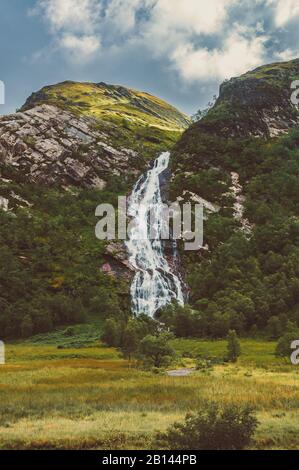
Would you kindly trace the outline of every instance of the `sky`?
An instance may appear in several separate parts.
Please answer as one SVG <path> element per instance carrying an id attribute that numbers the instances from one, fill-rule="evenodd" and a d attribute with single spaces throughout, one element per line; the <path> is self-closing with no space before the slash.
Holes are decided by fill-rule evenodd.
<path id="1" fill-rule="evenodd" d="M 166 100 L 188 114 L 192 114 L 207 104 L 218 91 L 222 81 L 241 74 L 266 63 L 293 59 L 299 56 L 299 0 L 1 0 L 0 11 L 0 79 L 5 85 L 5 104 L 0 106 L 0 114 L 11 113 L 21 106 L 29 95 L 43 86 L 67 80 L 101 82 L 123 85 L 152 93 Z"/>

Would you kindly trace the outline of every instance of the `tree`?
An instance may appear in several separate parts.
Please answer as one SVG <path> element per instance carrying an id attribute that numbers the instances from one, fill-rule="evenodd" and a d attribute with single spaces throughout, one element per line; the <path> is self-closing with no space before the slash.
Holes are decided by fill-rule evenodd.
<path id="1" fill-rule="evenodd" d="M 159 433 L 157 436 L 158 445 L 164 448 L 174 450 L 178 449 L 187 450 L 240 450 L 249 445 L 251 438 L 257 427 L 258 422 L 252 408 L 248 407 L 243 407 L 229 404 L 221 408 L 215 402 L 207 405 L 195 414 L 188 414 L 183 423 L 176 423 L 167 430 L 166 433 Z"/>
<path id="2" fill-rule="evenodd" d="M 197 122 L 205 117 L 208 113 L 210 109 L 214 106 L 217 99 L 217 96 L 215 95 L 214 94 L 211 102 L 210 100 L 204 109 L 200 109 L 192 116 L 192 120 L 193 122 Z"/>
<path id="3" fill-rule="evenodd" d="M 175 352 L 169 343 L 169 340 L 172 339 L 172 335 L 168 333 L 162 333 L 156 336 L 148 335 L 142 339 L 138 350 L 141 361 L 146 365 L 155 366 L 153 367 L 159 368 L 168 364 L 174 356 Z"/>
<path id="4" fill-rule="evenodd" d="M 132 356 L 133 355 L 137 352 L 139 339 L 138 334 L 138 325 L 132 320 L 131 319 L 126 327 L 123 334 L 122 342 L 122 346 L 121 348 L 124 355 L 130 360 L 131 360 Z"/>
<path id="5" fill-rule="evenodd" d="M 289 321 L 287 324 L 287 329 L 284 335 L 279 339 L 276 347 L 275 354 L 278 357 L 283 357 L 290 358 L 292 352 L 291 345 L 293 341 L 298 340 L 299 340 L 299 328 L 293 323 Z"/>
<path id="6" fill-rule="evenodd" d="M 267 323 L 267 328 L 270 338 L 275 339 L 279 338 L 281 336 L 282 332 L 282 327 L 280 319 L 278 316 L 274 316 L 270 317 Z"/>
<path id="7" fill-rule="evenodd" d="M 177 303 L 178 302 L 174 302 L 162 308 L 157 314 L 158 320 L 167 326 L 175 335 L 177 337 L 185 337 L 185 338 L 199 335 L 202 331 L 202 318 L 200 314 L 197 310 L 192 309 L 188 304 L 183 306 Z"/>
<path id="8" fill-rule="evenodd" d="M 105 321 L 103 329 L 102 340 L 106 345 L 113 347 L 118 347 L 120 342 L 120 326 L 118 322 L 114 319 L 110 318 Z"/>
<path id="9" fill-rule="evenodd" d="M 32 319 L 30 315 L 26 315 L 23 319 L 23 320 L 20 327 L 22 337 L 25 338 L 32 336 L 32 335 L 34 331 L 34 325 L 32 321 Z"/>
<path id="10" fill-rule="evenodd" d="M 228 334 L 227 341 L 228 341 L 227 348 L 228 356 L 228 360 L 231 362 L 237 362 L 238 357 L 240 356 L 241 352 L 240 344 L 235 330 L 230 330 Z"/>

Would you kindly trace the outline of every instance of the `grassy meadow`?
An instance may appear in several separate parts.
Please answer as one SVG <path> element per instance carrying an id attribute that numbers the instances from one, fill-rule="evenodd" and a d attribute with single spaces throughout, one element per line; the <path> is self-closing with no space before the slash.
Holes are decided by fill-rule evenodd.
<path id="1" fill-rule="evenodd" d="M 0 367 L 0 449 L 154 449 L 153 439 L 156 431 L 165 429 L 171 424 L 210 400 L 219 402 L 250 403 L 256 408 L 260 423 L 252 447 L 260 449 L 293 449 L 299 447 L 299 369 L 274 356 L 275 343 L 258 340 L 241 340 L 242 355 L 237 364 L 218 365 L 204 371 L 197 371 L 187 377 L 168 377 L 164 371 L 158 375 L 140 370 L 121 357 L 117 350 L 104 347 L 94 335 L 84 329 L 75 337 L 63 332 L 37 337 L 25 342 L 6 345 L 6 365 Z M 222 358 L 226 345 L 225 341 L 175 340 L 173 344 L 178 353 L 178 358 L 171 368 L 194 367 L 194 357 L 200 354 Z"/>

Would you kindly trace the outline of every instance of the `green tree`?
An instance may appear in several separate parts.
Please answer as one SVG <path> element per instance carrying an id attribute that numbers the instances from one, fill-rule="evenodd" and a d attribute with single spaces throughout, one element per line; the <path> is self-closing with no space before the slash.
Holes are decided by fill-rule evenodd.
<path id="1" fill-rule="evenodd" d="M 158 445 L 164 448 L 174 450 L 178 449 L 187 450 L 239 450 L 243 449 L 250 444 L 251 439 L 257 427 L 258 422 L 252 408 L 248 407 L 243 407 L 229 404 L 222 408 L 215 403 L 208 404 L 196 414 L 188 414 L 183 423 L 176 423 L 167 430 L 166 433 L 159 433 L 157 436 Z"/>
<path id="2" fill-rule="evenodd" d="M 237 362 L 237 360 L 241 353 L 241 349 L 239 341 L 235 330 L 230 330 L 227 337 L 227 342 L 228 340 L 227 347 L 227 351 L 228 355 L 227 356 L 229 361 L 232 362 Z"/>
<path id="3" fill-rule="evenodd" d="M 139 350 L 139 357 L 144 365 L 148 365 L 153 366 L 157 368 L 168 365 L 175 354 L 174 350 L 169 343 L 169 341 L 172 337 L 172 335 L 168 333 L 162 333 L 156 336 L 148 335 L 142 339 L 140 343 Z"/>
<path id="4" fill-rule="evenodd" d="M 22 337 L 25 338 L 32 336 L 32 335 L 34 331 L 34 325 L 32 319 L 30 315 L 26 315 L 23 319 L 20 328 Z"/>
<path id="5" fill-rule="evenodd" d="M 139 337 L 138 325 L 136 325 L 136 321 L 132 320 L 127 324 L 127 325 L 124 331 L 122 339 L 122 344 L 121 348 L 124 355 L 130 360 L 131 360 L 132 356 L 136 353 L 138 349 Z"/>
<path id="6" fill-rule="evenodd" d="M 292 351 L 291 347 L 291 343 L 296 340 L 299 340 L 299 328 L 293 323 L 289 321 L 287 324 L 287 329 L 284 335 L 279 339 L 276 347 L 275 354 L 277 357 L 281 357 L 290 358 Z"/>
<path id="7" fill-rule="evenodd" d="M 274 316 L 270 317 L 267 323 L 267 330 L 270 338 L 272 339 L 276 339 L 280 337 L 282 333 L 282 325 L 279 317 L 277 316 Z"/>
<path id="8" fill-rule="evenodd" d="M 104 324 L 102 336 L 102 341 L 107 345 L 113 347 L 118 347 L 120 343 L 120 335 L 121 335 L 119 322 L 112 318 L 108 318 L 105 322 Z"/>

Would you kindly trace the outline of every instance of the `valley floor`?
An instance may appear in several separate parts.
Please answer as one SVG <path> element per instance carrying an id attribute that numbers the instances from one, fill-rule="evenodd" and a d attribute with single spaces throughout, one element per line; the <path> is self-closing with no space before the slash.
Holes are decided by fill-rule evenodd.
<path id="1" fill-rule="evenodd" d="M 0 449 L 154 449 L 153 439 L 156 431 L 165 429 L 175 421 L 182 420 L 187 412 L 193 411 L 208 400 L 219 402 L 250 403 L 257 409 L 260 424 L 252 447 L 260 449 L 294 449 L 299 447 L 299 369 L 285 361 L 274 357 L 275 343 L 255 340 L 241 340 L 242 355 L 237 365 L 218 365 L 207 371 L 196 371 L 188 376 L 169 376 L 165 373 L 158 375 L 136 369 L 120 357 L 116 350 L 92 344 L 87 347 L 70 347 L 59 349 L 49 340 L 11 344 L 6 347 L 6 366 L 0 366 Z M 182 357 L 172 369 L 190 368 L 194 366 L 194 357 L 199 353 L 222 357 L 226 345 L 224 341 L 175 340 L 173 344 Z"/>

